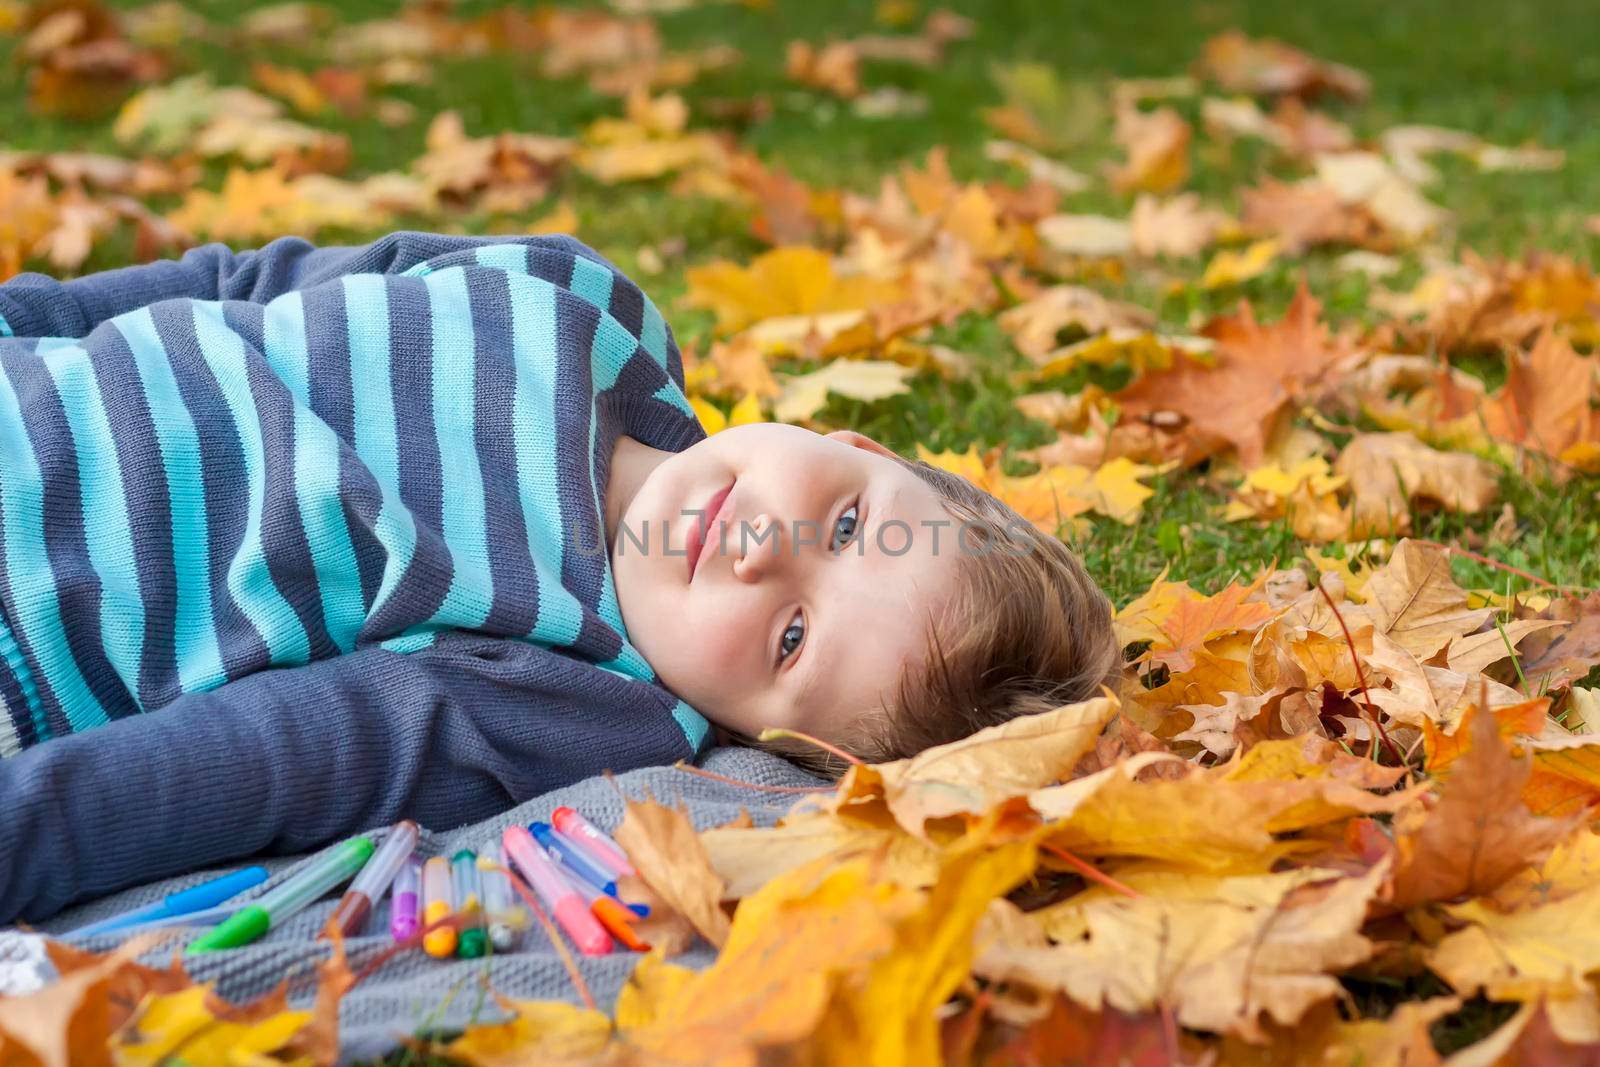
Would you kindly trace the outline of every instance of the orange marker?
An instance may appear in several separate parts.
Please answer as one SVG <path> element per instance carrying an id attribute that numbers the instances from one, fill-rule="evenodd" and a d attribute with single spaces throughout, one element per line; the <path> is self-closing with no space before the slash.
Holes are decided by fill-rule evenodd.
<path id="1" fill-rule="evenodd" d="M 585 879 L 575 876 L 569 870 L 561 870 L 561 874 L 584 898 L 592 913 L 612 936 L 633 951 L 649 951 L 650 945 L 641 940 L 630 924 L 637 918 L 636 914 L 614 897 L 603 892 Z"/>
<path id="2" fill-rule="evenodd" d="M 449 917 L 454 909 L 450 859 L 437 855 L 426 862 L 423 873 L 424 928 Z M 428 954 L 437 958 L 450 957 L 456 949 L 457 932 L 452 925 L 435 929 L 424 935 L 423 946 Z"/>

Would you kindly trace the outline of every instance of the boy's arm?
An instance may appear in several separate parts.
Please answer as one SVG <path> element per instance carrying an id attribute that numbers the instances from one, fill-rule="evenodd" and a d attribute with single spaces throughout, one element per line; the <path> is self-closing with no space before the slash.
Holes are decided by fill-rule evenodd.
<path id="1" fill-rule="evenodd" d="M 524 799 L 599 772 L 692 757 L 694 751 L 670 713 L 674 702 L 665 692 L 525 643 L 487 638 L 467 638 L 404 655 L 373 646 L 297 668 L 260 672 L 211 691 L 188 695 L 159 710 L 46 742 L 0 763 L 0 924 L 47 917 L 70 903 L 148 881 L 261 853 L 295 853 L 408 816 L 440 829 L 488 817 Z"/>
<path id="2" fill-rule="evenodd" d="M 279 295 L 351 273 L 401 273 L 429 259 L 484 245 L 514 243 L 556 249 L 598 259 L 597 255 L 572 238 L 559 235 L 521 236 L 462 236 L 400 230 L 366 245 L 317 248 L 301 237 L 283 236 L 256 250 L 236 252 L 217 242 L 190 250 L 180 258 L 105 271 L 63 282 L 35 272 L 22 273 L 0 285 L 0 336 L 82 338 L 107 319 L 166 298 L 184 297 L 203 300 L 240 300 L 265 304 Z"/>

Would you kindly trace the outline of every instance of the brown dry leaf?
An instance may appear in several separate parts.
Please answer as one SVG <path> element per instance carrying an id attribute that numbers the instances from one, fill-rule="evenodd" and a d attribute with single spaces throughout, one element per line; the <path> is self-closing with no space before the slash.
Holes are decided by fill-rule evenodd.
<path id="1" fill-rule="evenodd" d="M 1061 345 L 1062 333 L 1100 334 L 1120 328 L 1146 330 L 1155 325 L 1155 319 L 1148 310 L 1118 301 L 1111 301 L 1083 285 L 1054 285 L 1013 307 L 1009 307 L 998 315 L 997 322 L 1011 337 L 1011 344 L 1036 365 L 1048 363 Z"/>
<path id="2" fill-rule="evenodd" d="M 1546 691 L 1563 687 L 1581 679 L 1600 661 L 1600 593 L 1592 593 L 1586 597 L 1566 596 L 1554 601 L 1537 617 L 1570 623 L 1566 629 L 1533 635 L 1520 650 L 1523 672 L 1534 691 Z"/>
<path id="3" fill-rule="evenodd" d="M 1397 173 L 1382 157 L 1367 151 L 1327 152 L 1316 157 L 1317 179 L 1331 189 L 1346 205 L 1359 206 L 1396 239 L 1405 243 L 1415 243 L 1447 224 L 1451 217 L 1449 212 L 1423 197 L 1413 184 Z"/>
<path id="4" fill-rule="evenodd" d="M 757 1048 L 780 1047 L 803 1039 L 815 1031 L 840 977 L 895 949 L 895 921 L 916 909 L 918 893 L 873 879 L 871 859 L 864 857 L 838 862 L 828 856 L 779 876 L 741 902 L 726 942 L 713 966 L 697 974 L 662 963 L 654 952 L 638 965 L 619 996 L 616 1015 L 625 1040 L 655 1063 L 672 1062 L 755 1066 Z M 674 976 L 668 982 L 657 978 L 658 971 Z"/>
<path id="5" fill-rule="evenodd" d="M 1470 996 L 1482 988 L 1494 1000 L 1536 1000 L 1542 997 L 1559 1010 L 1565 1001 L 1593 1020 L 1599 997 L 1584 976 L 1600 968 L 1600 887 L 1591 887 L 1586 891 L 1545 905 L 1504 913 L 1475 900 L 1446 909 L 1451 918 L 1471 925 L 1448 936 L 1425 954 L 1429 968 L 1444 977 L 1461 995 Z"/>
<path id="6" fill-rule="evenodd" d="M 781 390 L 773 405 L 773 417 L 780 422 L 800 423 L 808 420 L 825 405 L 829 392 L 857 400 L 874 401 L 905 393 L 909 390 L 909 379 L 915 375 L 912 369 L 896 363 L 876 360 L 839 360 L 809 374 L 784 376 Z"/>
<path id="7" fill-rule="evenodd" d="M 1361 206 L 1345 203 L 1330 186 L 1314 180 L 1286 183 L 1265 177 L 1260 185 L 1242 190 L 1242 227 L 1250 234 L 1278 239 L 1288 254 L 1300 254 L 1309 248 L 1329 244 L 1382 246 L 1378 223 Z"/>
<path id="8" fill-rule="evenodd" d="M 1325 92 L 1355 100 L 1365 99 L 1371 89 L 1367 77 L 1354 68 L 1318 59 L 1283 42 L 1270 38 L 1251 38 L 1237 30 L 1230 30 L 1207 40 L 1199 66 L 1200 72 L 1231 92 L 1309 97 Z"/>
<path id="9" fill-rule="evenodd" d="M 44 175 L 23 179 L 8 168 L 0 168 L 0 282 L 18 273 L 27 259 L 36 254 L 37 247 L 55 230 L 59 221 L 57 209 Z"/>
<path id="10" fill-rule="evenodd" d="M 1493 613 L 1489 608 L 1469 608 L 1466 594 L 1452 579 L 1447 555 L 1439 548 L 1406 538 L 1397 545 L 1388 563 L 1372 575 L 1364 590 L 1378 630 L 1421 660 L 1429 659 L 1454 638 L 1477 631 Z"/>
<path id="11" fill-rule="evenodd" d="M 1195 665 L 1195 653 L 1214 638 L 1241 632 L 1252 633 L 1278 614 L 1268 605 L 1252 598 L 1260 591 L 1260 582 L 1249 585 L 1231 584 L 1210 597 L 1182 596 L 1172 605 L 1171 613 L 1159 622 L 1160 633 L 1146 654 L 1148 660 L 1163 664 L 1177 672 L 1189 670 Z"/>
<path id="12" fill-rule="evenodd" d="M 1205 332 L 1217 342 L 1215 366 L 1206 366 L 1182 359 L 1169 370 L 1145 375 L 1114 396 L 1126 415 L 1145 418 L 1171 411 L 1188 419 L 1191 435 L 1191 456 L 1197 460 L 1227 444 L 1235 445 L 1244 466 L 1260 466 L 1270 436 L 1291 401 L 1306 400 L 1360 357 L 1345 340 L 1330 339 L 1328 327 L 1319 321 L 1321 306 L 1303 282 L 1283 319 L 1269 326 L 1259 325 L 1248 302 L 1238 316 L 1214 321 Z"/>
<path id="13" fill-rule="evenodd" d="M 1525 1004 L 1497 1030 L 1480 1041 L 1453 1054 L 1447 1062 L 1448 1067 L 1549 1067 L 1556 1064 L 1565 1067 L 1600 1067 L 1600 1041 L 1581 1036 L 1569 1041 L 1559 1033 L 1552 1020 L 1552 1005 L 1536 1001 Z"/>
<path id="14" fill-rule="evenodd" d="M 1081 1005 L 1135 1012 L 1171 1006 L 1180 1025 L 1261 1040 L 1263 1016 L 1290 1027 L 1315 1005 L 1341 993 L 1335 973 L 1369 957 L 1373 946 L 1360 932 L 1367 908 L 1387 871 L 1382 864 L 1364 877 L 1314 881 L 1316 872 L 1296 871 L 1247 879 L 1155 874 L 1129 880 L 1143 895 L 1134 901 L 1093 889 L 1071 903 L 1081 935 L 1049 949 L 996 948 L 980 959 L 979 971 L 994 980 L 1029 982 L 1044 989 L 1060 989 Z"/>
<path id="15" fill-rule="evenodd" d="M 1203 206 L 1197 193 L 1185 193 L 1163 200 L 1146 193 L 1137 197 L 1130 219 L 1132 248 L 1140 256 L 1169 256 L 1183 258 L 1195 256 L 1215 242 L 1219 232 L 1231 222 L 1226 214 L 1216 209 Z"/>
<path id="16" fill-rule="evenodd" d="M 817 49 L 805 41 L 791 41 L 788 46 L 785 65 L 787 77 L 806 86 L 823 90 L 845 99 L 855 98 L 861 92 L 860 69 L 861 56 L 856 46 L 849 42 L 835 40 Z"/>
<path id="17" fill-rule="evenodd" d="M 34 993 L 0 998 L 0 1063 L 22 1067 L 111 1067 L 110 1040 L 146 995 L 166 995 L 193 985 L 181 968 L 158 971 L 135 963 L 137 957 L 161 942 L 161 935 L 137 935 L 109 954 L 96 954 L 51 941 L 45 946 L 60 978 Z"/>
<path id="18" fill-rule="evenodd" d="M 1391 536 L 1408 532 L 1411 526 L 1411 504 L 1420 498 L 1436 502 L 1448 510 L 1472 514 L 1487 508 L 1498 496 L 1498 472 L 1492 464 L 1467 453 L 1438 451 L 1427 446 L 1410 433 L 1356 434 L 1341 453 L 1334 469 L 1349 481 L 1353 525 L 1349 537 Z"/>
<path id="19" fill-rule="evenodd" d="M 780 874 L 827 855 L 844 856 L 869 853 L 878 856 L 883 878 L 900 885 L 921 889 L 937 881 L 942 860 L 942 845 L 906 833 L 885 809 L 873 803 L 849 812 L 849 818 L 836 818 L 832 814 L 799 810 L 799 805 L 776 826 L 747 828 L 716 827 L 699 834 L 716 872 L 727 881 L 726 893 L 731 900 L 750 896 Z M 871 798 L 882 783 L 863 781 L 864 795 Z"/>
<path id="20" fill-rule="evenodd" d="M 1071 777 L 1074 765 L 1091 749 L 1105 726 L 1118 713 L 1118 700 L 1103 696 L 982 729 L 961 740 L 930 748 L 912 758 L 852 769 L 839 787 L 839 803 L 851 803 L 880 791 L 890 812 L 908 834 L 927 839 L 926 822 L 954 815 L 981 815 L 1006 800 Z"/>
<path id="21" fill-rule="evenodd" d="M 726 885 L 716 873 L 683 808 L 668 808 L 653 800 L 627 801 L 624 816 L 614 835 L 643 880 L 676 911 L 686 917 L 711 945 L 721 947 L 728 938 L 729 921 L 720 905 Z"/>
<path id="22" fill-rule="evenodd" d="M 452 1061 L 475 1067 L 511 1067 L 532 1062 L 551 1066 L 565 1062 L 597 1065 L 596 1057 L 606 1050 L 612 1038 L 612 1021 L 602 1013 L 562 1002 L 518 1000 L 497 996 L 500 1007 L 513 1016 L 508 1022 L 469 1026 L 464 1034 L 439 1050 Z"/>
<path id="23" fill-rule="evenodd" d="M 1162 107 L 1150 113 L 1126 106 L 1116 117 L 1115 139 L 1128 155 L 1127 163 L 1110 169 L 1112 184 L 1119 191 L 1146 190 L 1153 192 L 1167 192 L 1187 181 L 1190 172 L 1189 151 L 1192 129 L 1173 108 Z"/>
<path id="24" fill-rule="evenodd" d="M 1551 329 L 1546 329 L 1526 357 L 1513 356 L 1508 377 L 1502 390 L 1491 399 L 1483 416 L 1490 435 L 1559 458 L 1578 445 L 1594 442 L 1600 435 L 1600 423 L 1591 407 L 1595 378 L 1595 359 L 1578 356 L 1570 343 Z"/>
<path id="25" fill-rule="evenodd" d="M 1531 772 L 1530 761 L 1514 759 L 1499 735 L 1494 716 L 1480 711 L 1467 717 L 1472 743 L 1440 791 L 1438 804 L 1430 810 L 1401 814 L 1396 823 L 1397 865 L 1386 896 L 1396 907 L 1407 908 L 1430 902 L 1491 893 L 1520 871 L 1543 860 L 1557 843 L 1570 836 L 1577 823 L 1573 818 L 1542 818 L 1531 814 L 1520 795 Z"/>

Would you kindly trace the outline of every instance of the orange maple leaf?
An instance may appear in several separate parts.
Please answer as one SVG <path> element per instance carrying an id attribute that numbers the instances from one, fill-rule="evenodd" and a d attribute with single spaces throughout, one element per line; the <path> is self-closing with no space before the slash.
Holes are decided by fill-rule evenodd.
<path id="1" fill-rule="evenodd" d="M 1246 301 L 1237 316 L 1212 321 L 1204 332 L 1217 341 L 1215 364 L 1209 367 L 1184 359 L 1176 360 L 1170 369 L 1144 375 L 1114 396 L 1125 414 L 1140 418 L 1173 411 L 1185 417 L 1196 435 L 1188 459 L 1197 460 L 1227 444 L 1234 446 L 1246 467 L 1257 467 L 1264 461 L 1267 441 L 1291 402 L 1307 398 L 1359 357 L 1347 341 L 1330 337 L 1328 326 L 1319 319 L 1322 304 L 1311 296 L 1303 277 L 1293 301 L 1281 321 L 1263 327 Z"/>

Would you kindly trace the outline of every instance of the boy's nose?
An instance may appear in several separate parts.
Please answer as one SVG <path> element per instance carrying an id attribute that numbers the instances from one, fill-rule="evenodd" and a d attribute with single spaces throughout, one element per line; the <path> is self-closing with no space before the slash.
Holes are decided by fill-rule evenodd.
<path id="1" fill-rule="evenodd" d="M 783 540 L 782 523 L 767 513 L 760 513 L 740 530 L 733 566 L 733 573 L 739 580 L 749 582 L 758 581 L 784 564 L 787 553 Z"/>

